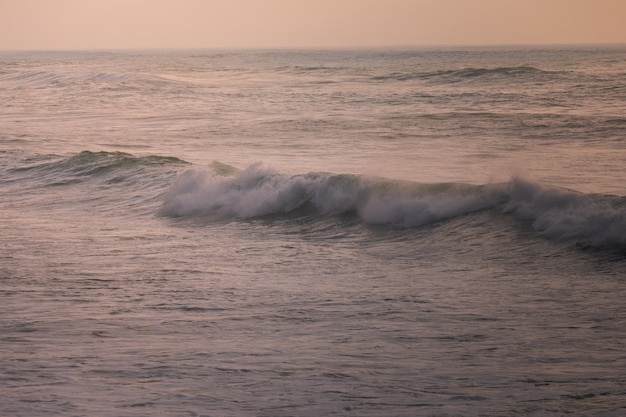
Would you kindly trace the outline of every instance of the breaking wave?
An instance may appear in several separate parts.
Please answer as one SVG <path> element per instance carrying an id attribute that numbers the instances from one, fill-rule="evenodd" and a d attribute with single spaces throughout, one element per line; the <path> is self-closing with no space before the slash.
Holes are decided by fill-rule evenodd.
<path id="1" fill-rule="evenodd" d="M 166 193 L 162 213 L 171 216 L 205 215 L 221 218 L 228 217 L 249 218 L 274 214 L 283 214 L 310 207 L 320 214 L 326 216 L 355 213 L 368 224 L 390 224 L 405 227 L 417 226 L 489 207 L 497 197 L 496 190 L 486 191 L 484 187 L 455 184 L 442 184 L 430 185 L 375 179 L 354 175 L 337 175 L 325 173 L 312 173 L 301 175 L 287 175 L 259 165 L 255 165 L 231 175 L 216 175 L 210 171 L 193 169 L 185 171 Z"/>
<path id="2" fill-rule="evenodd" d="M 511 181 L 508 201 L 504 207 L 504 212 L 509 212 L 530 220 L 534 230 L 547 237 L 560 240 L 571 240 L 591 246 L 626 245 L 626 197 L 592 194 L 584 194 L 569 190 L 544 186 L 540 184 L 515 178 Z"/>
<path id="3" fill-rule="evenodd" d="M 165 193 L 161 214 L 174 217 L 203 216 L 216 219 L 233 218 L 246 219 L 263 216 L 297 213 L 303 210 L 319 216 L 354 215 L 365 224 L 410 228 L 438 222 L 485 210 L 495 210 L 506 215 L 512 215 L 531 226 L 534 231 L 550 239 L 569 241 L 591 246 L 626 245 L 626 198 L 604 195 L 584 194 L 569 190 L 544 186 L 535 182 L 515 178 L 506 183 L 481 185 L 453 183 L 431 184 L 387 180 L 356 175 L 343 175 L 324 173 L 311 173 L 300 175 L 289 175 L 256 164 L 241 171 L 221 164 L 211 170 L 191 169 L 184 171 Z"/>
<path id="4" fill-rule="evenodd" d="M 154 198 L 161 198 L 160 214 L 173 217 L 204 217 L 210 219 L 248 219 L 266 216 L 311 216 L 323 218 L 346 216 L 368 225 L 379 225 L 406 229 L 435 223 L 488 210 L 506 216 L 512 216 L 523 226 L 546 238 L 595 247 L 612 246 L 626 247 L 626 197 L 579 192 L 545 185 L 521 178 L 514 178 L 504 183 L 477 185 L 458 183 L 440 183 L 428 184 L 371 177 L 359 175 L 316 172 L 292 175 L 256 163 L 242 170 L 216 161 L 209 168 L 187 167 L 188 163 L 178 158 L 158 155 L 136 156 L 121 152 L 98 152 L 84 151 L 68 157 L 45 155 L 26 159 L 18 166 L 6 171 L 4 183 L 14 182 L 30 189 L 53 186 L 65 186 L 82 183 L 96 185 L 99 191 L 111 189 L 121 194 L 135 188 Z"/>

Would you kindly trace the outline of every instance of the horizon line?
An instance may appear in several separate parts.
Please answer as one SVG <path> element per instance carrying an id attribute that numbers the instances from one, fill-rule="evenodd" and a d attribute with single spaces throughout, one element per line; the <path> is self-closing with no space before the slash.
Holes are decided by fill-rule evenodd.
<path id="1" fill-rule="evenodd" d="M 282 46 L 161 46 L 111 47 L 76 48 L 18 48 L 0 49 L 0 52 L 61 52 L 116 51 L 158 51 L 187 50 L 310 50 L 385 49 L 404 48 L 417 49 L 422 48 L 426 49 L 439 48 L 497 48 L 510 47 L 514 48 L 527 47 L 590 47 L 599 46 L 603 47 L 620 46 L 626 46 L 626 42 L 555 42 L 551 43 L 489 43 L 455 44 L 451 43 L 441 44 L 398 44 L 376 45 L 334 45 Z"/>

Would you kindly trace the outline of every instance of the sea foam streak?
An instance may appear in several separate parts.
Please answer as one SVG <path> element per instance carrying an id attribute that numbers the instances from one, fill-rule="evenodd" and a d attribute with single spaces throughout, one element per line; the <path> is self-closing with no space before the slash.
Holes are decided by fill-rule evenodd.
<path id="1" fill-rule="evenodd" d="M 424 184 L 380 179 L 354 175 L 340 175 L 325 173 L 311 173 L 300 175 L 288 175 L 257 164 L 240 171 L 231 167 L 226 170 L 223 165 L 216 165 L 213 170 L 191 169 L 184 171 L 165 194 L 161 213 L 168 216 L 206 216 L 212 218 L 251 218 L 268 215 L 289 213 L 310 206 L 321 216 L 355 213 L 364 223 L 388 225 L 399 227 L 415 227 L 456 217 L 487 209 L 496 209 L 500 212 L 532 221 L 533 230 L 551 239 L 572 241 L 590 246 L 626 245 L 626 199 L 621 197 L 586 194 L 554 187 L 547 187 L 535 182 L 515 178 L 505 184 L 474 185 L 449 183 L 441 184 Z"/>

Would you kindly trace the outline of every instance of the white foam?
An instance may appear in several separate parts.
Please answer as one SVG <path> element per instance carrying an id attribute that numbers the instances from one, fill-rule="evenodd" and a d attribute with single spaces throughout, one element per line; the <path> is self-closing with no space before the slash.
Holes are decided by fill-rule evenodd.
<path id="1" fill-rule="evenodd" d="M 412 196 L 390 195 L 375 195 L 370 198 L 359 211 L 360 215 L 367 223 L 376 224 L 391 224 L 404 227 L 413 227 L 451 218 L 490 207 L 495 201 L 483 195 L 472 195 L 468 196 L 458 195 L 438 195 Z"/>
<path id="2" fill-rule="evenodd" d="M 165 215 L 182 216 L 198 214 L 219 217 L 231 217 L 248 218 L 271 214 L 287 213 L 309 203 L 322 215 L 333 215 L 355 211 L 367 224 L 392 224 L 405 227 L 411 227 L 460 215 L 492 206 L 495 202 L 493 193 L 481 191 L 475 187 L 472 192 L 452 189 L 426 191 L 415 184 L 401 186 L 397 183 L 348 175 L 338 175 L 315 173 L 291 176 L 258 165 L 254 165 L 231 176 L 215 175 L 207 170 L 192 169 L 184 172 L 172 186 L 166 195 L 162 211 Z"/>
<path id="3" fill-rule="evenodd" d="M 231 176 L 214 175 L 211 171 L 194 169 L 185 171 L 172 186 L 166 195 L 162 212 L 169 215 L 182 216 L 200 214 L 221 217 L 231 217 L 250 218 L 264 215 L 290 212 L 310 201 L 323 213 L 332 214 L 350 209 L 353 199 L 338 188 L 328 185 L 329 176 L 321 174 L 290 176 L 256 164 Z"/>
<path id="4" fill-rule="evenodd" d="M 573 240 L 577 242 L 594 246 L 613 245 L 626 245 L 626 212 L 622 198 L 579 193 L 574 191 L 544 186 L 540 184 L 518 178 L 514 178 L 511 182 L 510 199 L 504 210 L 533 220 L 533 228 L 541 234 L 554 239 Z"/>
<path id="5" fill-rule="evenodd" d="M 626 244 L 626 201 L 617 197 L 584 194 L 564 189 L 544 186 L 535 182 L 514 178 L 507 184 L 476 186 L 457 184 L 429 184 L 403 183 L 350 175 L 338 175 L 319 173 L 292 176 L 258 165 L 253 165 L 244 170 L 233 170 L 229 175 L 217 174 L 207 169 L 191 169 L 183 172 L 166 193 L 162 209 L 163 214 L 173 216 L 203 215 L 221 218 L 250 218 L 267 215 L 288 213 L 309 203 L 322 216 L 354 212 L 366 223 L 410 227 L 427 224 L 494 207 L 501 208 L 504 212 L 532 220 L 534 230 L 550 239 L 569 240 L 595 246 L 599 245 Z"/>

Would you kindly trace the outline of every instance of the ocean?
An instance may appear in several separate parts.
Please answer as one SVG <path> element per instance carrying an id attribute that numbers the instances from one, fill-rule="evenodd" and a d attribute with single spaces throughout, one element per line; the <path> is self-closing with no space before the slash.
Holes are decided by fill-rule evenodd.
<path id="1" fill-rule="evenodd" d="M 626 404 L 626 46 L 545 46 L 346 49 L 69 51 L 0 52 L 0 416 L 553 416 L 624 416 Z"/>

